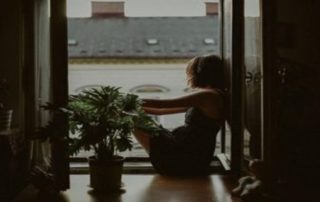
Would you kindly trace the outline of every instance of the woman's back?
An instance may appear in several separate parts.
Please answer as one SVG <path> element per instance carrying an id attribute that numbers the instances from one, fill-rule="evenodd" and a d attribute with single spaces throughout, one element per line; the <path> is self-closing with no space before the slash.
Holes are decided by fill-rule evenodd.
<path id="1" fill-rule="evenodd" d="M 138 130 L 134 133 L 137 139 L 149 153 L 151 161 L 157 171 L 163 174 L 182 175 L 196 175 L 208 172 L 209 165 L 214 153 L 217 134 L 220 128 L 221 122 L 224 116 L 223 103 L 224 76 L 223 61 L 219 56 L 213 55 L 207 55 L 193 58 L 187 65 L 186 72 L 188 86 L 197 91 L 192 93 L 174 98 L 162 99 L 144 99 L 143 108 L 146 113 L 157 115 L 164 115 L 176 113 L 186 112 L 185 121 L 184 125 L 175 129 L 172 131 L 162 128 L 157 136 L 151 136 L 144 131 Z"/>
<path id="2" fill-rule="evenodd" d="M 220 128 L 220 124 L 216 121 L 203 114 L 199 109 L 192 107 L 187 110 L 185 117 L 185 125 L 178 127 L 171 132 L 165 129 L 162 134 L 157 138 L 153 139 L 152 149 L 150 154 L 152 163 L 159 172 L 163 174 L 182 175 L 196 175 L 206 173 L 214 153 L 216 142 L 216 136 Z"/>
<path id="3" fill-rule="evenodd" d="M 185 149 L 185 151 L 191 154 L 198 155 L 208 160 L 208 155 L 212 156 L 215 148 L 216 136 L 220 129 L 219 121 L 217 121 L 203 114 L 198 108 L 192 107 L 187 110 L 185 117 L 185 125 L 177 128 L 172 132 L 183 145 Z M 181 128 L 184 128 L 182 132 Z"/>

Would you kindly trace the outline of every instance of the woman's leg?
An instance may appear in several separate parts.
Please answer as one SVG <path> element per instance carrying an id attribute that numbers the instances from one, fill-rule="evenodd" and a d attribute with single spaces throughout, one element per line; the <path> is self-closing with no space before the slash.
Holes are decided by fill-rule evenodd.
<path id="1" fill-rule="evenodd" d="M 140 129 L 135 128 L 134 133 L 133 133 L 138 142 L 140 143 L 147 152 L 149 155 L 150 151 L 150 135 L 146 132 Z"/>

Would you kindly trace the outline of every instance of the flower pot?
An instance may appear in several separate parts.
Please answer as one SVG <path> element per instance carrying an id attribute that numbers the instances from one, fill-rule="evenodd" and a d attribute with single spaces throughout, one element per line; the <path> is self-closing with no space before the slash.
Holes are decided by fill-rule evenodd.
<path id="1" fill-rule="evenodd" d="M 6 131 L 10 130 L 11 127 L 12 117 L 13 110 L 9 109 L 11 110 L 4 109 L 0 109 L 0 132 L 2 131 Z"/>
<path id="2" fill-rule="evenodd" d="M 90 187 L 98 191 L 102 191 L 119 190 L 121 187 L 121 180 L 124 158 L 120 156 L 116 156 L 112 159 L 107 161 L 99 161 L 94 157 L 93 156 L 88 158 L 89 162 L 90 182 Z"/>

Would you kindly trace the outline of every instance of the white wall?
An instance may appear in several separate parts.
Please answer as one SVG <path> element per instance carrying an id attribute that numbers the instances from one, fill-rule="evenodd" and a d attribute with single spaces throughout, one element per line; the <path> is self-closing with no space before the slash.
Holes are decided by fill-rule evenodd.
<path id="1" fill-rule="evenodd" d="M 109 85 L 121 87 L 124 92 L 128 92 L 133 88 L 137 86 L 149 84 L 154 85 L 159 85 L 170 89 L 170 92 L 140 94 L 141 97 L 152 97 L 167 98 L 174 97 L 185 94 L 184 89 L 187 88 L 186 80 L 185 68 L 186 64 L 180 64 L 69 64 L 69 93 L 72 94 L 78 93 L 78 90 L 86 86 Z M 184 120 L 184 114 L 180 114 L 176 115 L 160 116 L 160 121 L 165 127 L 172 128 L 182 124 Z"/>

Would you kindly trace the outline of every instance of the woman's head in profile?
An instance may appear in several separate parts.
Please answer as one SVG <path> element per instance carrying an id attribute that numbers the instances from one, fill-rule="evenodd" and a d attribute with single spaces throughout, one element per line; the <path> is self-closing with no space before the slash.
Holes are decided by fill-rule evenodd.
<path id="1" fill-rule="evenodd" d="M 187 75 L 188 85 L 193 88 L 213 88 L 224 89 L 224 72 L 222 59 L 219 56 L 215 55 L 209 55 L 205 56 L 199 56 L 192 59 L 189 63 L 186 70 Z"/>

